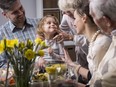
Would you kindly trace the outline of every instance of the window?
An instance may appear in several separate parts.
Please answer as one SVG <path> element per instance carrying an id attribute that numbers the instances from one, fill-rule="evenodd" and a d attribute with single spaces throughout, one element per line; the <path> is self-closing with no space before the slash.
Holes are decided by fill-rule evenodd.
<path id="1" fill-rule="evenodd" d="M 58 4 L 58 0 L 43 0 L 43 13 L 44 17 L 46 15 L 52 15 L 56 16 L 59 20 L 60 23 L 60 21 L 62 16 L 61 12 L 58 7 L 57 2 Z"/>

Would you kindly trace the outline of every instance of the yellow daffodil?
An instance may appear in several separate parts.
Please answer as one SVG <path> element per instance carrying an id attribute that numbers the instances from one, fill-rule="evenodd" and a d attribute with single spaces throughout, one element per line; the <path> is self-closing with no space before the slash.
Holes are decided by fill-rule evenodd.
<path id="1" fill-rule="evenodd" d="M 56 68 L 58 67 L 62 67 L 60 68 L 64 69 L 66 68 L 66 64 L 53 64 L 52 66 Z"/>
<path id="2" fill-rule="evenodd" d="M 52 66 L 48 67 L 50 66 L 46 67 L 46 72 L 49 74 L 55 74 L 56 72 L 56 68 Z"/>
<path id="3" fill-rule="evenodd" d="M 44 57 L 44 51 L 43 50 L 39 50 L 38 53 L 38 55 L 42 57 L 43 55 Z"/>
<path id="4" fill-rule="evenodd" d="M 42 41 L 40 44 L 41 47 L 45 47 L 46 46 L 45 41 Z"/>
<path id="5" fill-rule="evenodd" d="M 33 59 L 35 56 L 35 52 L 34 52 L 30 49 L 28 49 L 25 53 L 25 57 L 29 60 Z"/>
<path id="6" fill-rule="evenodd" d="M 52 67 L 55 67 L 57 69 L 58 73 L 64 73 L 66 70 L 66 64 L 53 64 Z"/>
<path id="7" fill-rule="evenodd" d="M 6 40 L 6 45 L 6 47 L 10 47 L 13 48 L 15 46 L 13 45 L 18 45 L 18 39 L 14 39 L 10 40 Z M 1 44 L 5 44 L 5 41 L 4 43 L 5 40 L 3 40 L 2 39 Z"/>
<path id="8" fill-rule="evenodd" d="M 5 40 L 1 40 L 0 42 L 1 46 L 5 47 Z"/>
<path id="9" fill-rule="evenodd" d="M 4 45 L 2 44 L 0 44 L 0 55 L 3 51 L 4 53 Z"/>
<path id="10" fill-rule="evenodd" d="M 38 73 L 37 76 L 37 80 L 42 81 L 48 81 L 48 76 L 47 76 L 43 73 Z"/>
<path id="11" fill-rule="evenodd" d="M 25 47 L 25 43 L 21 42 L 19 44 L 19 48 L 22 49 Z"/>
<path id="12" fill-rule="evenodd" d="M 28 39 L 26 45 L 27 47 L 32 48 L 33 46 L 33 42 L 32 41 Z"/>
<path id="13" fill-rule="evenodd" d="M 14 47 L 14 45 L 17 45 L 18 44 L 18 40 L 17 39 L 13 39 L 13 40 L 7 40 L 5 39 L 0 41 L 0 55 L 4 51 L 5 48 L 5 43 L 6 43 L 6 47 L 10 47 L 13 48 Z M 5 42 L 6 41 L 6 42 Z"/>
<path id="14" fill-rule="evenodd" d="M 48 47 L 45 42 L 46 41 L 42 41 L 40 44 L 41 48 L 43 49 Z"/>
<path id="15" fill-rule="evenodd" d="M 34 43 L 30 40 L 28 40 L 28 44 L 30 44 L 30 45 Z"/>
<path id="16" fill-rule="evenodd" d="M 39 44 L 43 41 L 39 38 L 36 38 L 35 41 L 36 44 Z"/>

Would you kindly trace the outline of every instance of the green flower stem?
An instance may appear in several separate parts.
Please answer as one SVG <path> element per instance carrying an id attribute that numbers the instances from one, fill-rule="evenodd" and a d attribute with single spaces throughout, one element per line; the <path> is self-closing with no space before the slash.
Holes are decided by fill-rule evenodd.
<path id="1" fill-rule="evenodd" d="M 15 79 L 16 83 L 15 81 L 16 85 L 15 83 L 16 87 L 29 87 L 29 86 L 28 82 L 27 77 L 23 76 L 16 76 Z"/>

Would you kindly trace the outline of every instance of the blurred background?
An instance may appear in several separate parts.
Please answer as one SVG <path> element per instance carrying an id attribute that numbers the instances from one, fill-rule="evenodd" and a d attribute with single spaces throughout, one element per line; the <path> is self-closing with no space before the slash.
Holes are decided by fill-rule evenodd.
<path id="1" fill-rule="evenodd" d="M 33 18 L 41 18 L 45 15 L 50 14 L 54 15 L 59 19 L 59 23 L 60 22 L 62 18 L 62 14 L 60 10 L 59 9 L 57 4 L 58 0 L 27 0 L 29 1 L 25 0 L 20 0 L 24 8 L 26 13 L 26 17 Z M 65 46 L 65 47 L 69 52 L 70 55 L 74 62 L 76 60 L 75 49 L 74 43 L 71 41 L 67 41 L 69 42 L 64 42 Z M 7 20 L 0 12 L 0 26 L 6 22 Z"/>
<path id="2" fill-rule="evenodd" d="M 56 16 L 59 20 L 60 21 L 62 17 L 61 11 L 59 9 L 57 4 L 58 0 L 27 0 L 29 1 L 25 0 L 20 0 L 23 5 L 24 9 L 25 7 L 26 16 L 30 18 L 40 18 L 44 16 L 42 15 L 51 14 L 52 14 Z M 7 19 L 2 16 L 2 14 L 0 14 L 0 25 L 4 24 L 7 20 Z"/>

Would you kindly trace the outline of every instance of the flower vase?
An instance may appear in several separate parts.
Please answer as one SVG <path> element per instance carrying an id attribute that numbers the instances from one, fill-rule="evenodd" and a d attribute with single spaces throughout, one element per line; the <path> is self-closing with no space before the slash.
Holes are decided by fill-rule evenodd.
<path id="1" fill-rule="evenodd" d="M 49 87 L 57 87 L 55 86 L 56 74 L 49 74 L 48 80 L 49 84 Z"/>
<path id="2" fill-rule="evenodd" d="M 18 76 L 16 77 L 15 78 L 15 87 L 29 87 L 29 80 L 30 82 L 29 77 L 22 76 Z"/>
<path id="3" fill-rule="evenodd" d="M 27 39 L 27 40 L 23 42 L 18 40 L 19 39 L 11 39 L 11 40 L 4 38 L 4 39 L 0 41 L 0 54 L 2 53 L 6 54 L 2 56 L 3 55 L 1 55 L 4 59 L 4 57 L 9 60 L 9 64 L 10 64 L 12 69 L 13 69 L 14 78 L 13 78 L 15 81 L 15 85 L 13 86 L 18 87 L 29 87 L 29 82 L 30 82 L 34 67 L 36 57 L 39 56 L 43 57 L 44 55 L 44 51 L 42 49 L 49 47 L 47 45 L 46 47 L 45 41 L 43 41 L 39 38 L 36 39 L 34 43 L 29 39 Z M 7 84 L 7 79 L 6 81 L 5 87 L 8 85 L 9 85 L 11 84 Z M 6 77 L 7 78 L 7 74 Z"/>
<path id="4" fill-rule="evenodd" d="M 15 85 L 17 87 L 30 87 L 29 82 L 30 82 L 33 70 L 34 66 L 33 68 L 34 64 L 30 64 L 32 65 L 30 66 L 26 68 L 27 67 L 20 69 L 22 70 L 19 70 L 18 74 L 17 71 L 14 71 L 14 75 Z M 31 68 L 30 69 L 30 67 L 31 67 Z"/>
<path id="5" fill-rule="evenodd" d="M 57 77 L 56 74 L 49 74 L 49 78 L 50 82 L 54 81 L 56 78 Z"/>

